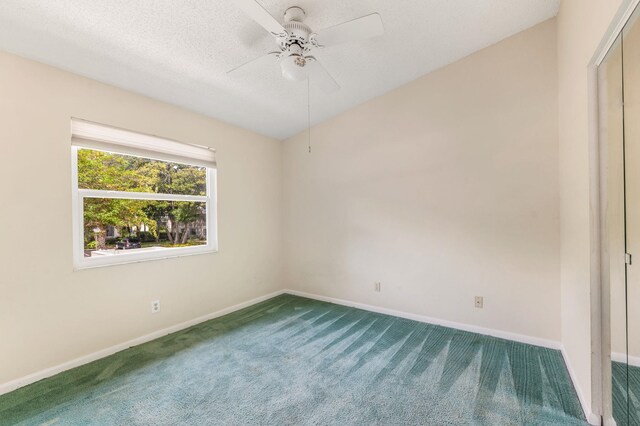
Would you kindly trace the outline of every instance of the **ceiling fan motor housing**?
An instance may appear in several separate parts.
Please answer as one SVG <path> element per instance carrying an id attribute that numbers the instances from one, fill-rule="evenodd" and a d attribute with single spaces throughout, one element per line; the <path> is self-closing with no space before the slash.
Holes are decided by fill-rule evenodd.
<path id="1" fill-rule="evenodd" d="M 283 25 L 287 32 L 287 36 L 278 38 L 278 42 L 283 50 L 292 44 L 297 44 L 305 50 L 309 50 L 311 46 L 309 41 L 311 30 L 307 25 L 301 22 L 291 21 Z"/>

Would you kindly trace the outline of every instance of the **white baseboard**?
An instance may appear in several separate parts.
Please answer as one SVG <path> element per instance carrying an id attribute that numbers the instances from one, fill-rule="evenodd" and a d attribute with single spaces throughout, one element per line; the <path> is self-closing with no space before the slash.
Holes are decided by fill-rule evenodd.
<path id="1" fill-rule="evenodd" d="M 631 366 L 640 367 L 640 357 L 636 356 L 628 356 L 627 360 L 627 355 L 623 353 L 617 353 L 613 352 L 611 356 L 612 361 L 623 363 L 627 363 Z"/>
<path id="2" fill-rule="evenodd" d="M 590 425 L 598 426 L 601 425 L 601 417 L 591 411 L 591 405 L 586 403 L 587 401 L 578 384 L 577 377 L 575 372 L 572 367 L 572 365 L 569 361 L 569 358 L 564 347 L 562 347 L 561 352 L 575 390 L 577 394 L 584 413 L 585 413 L 586 419 Z"/>
<path id="3" fill-rule="evenodd" d="M 295 290 L 284 290 L 285 293 L 356 308 L 378 313 L 414 320 L 420 322 L 438 325 L 500 338 L 552 349 L 561 350 L 561 342 L 540 338 L 510 332 L 440 319 L 418 314 L 414 314 L 376 306 L 325 296 L 313 294 Z"/>
<path id="4" fill-rule="evenodd" d="M 0 384 L 0 395 L 10 392 L 19 388 L 65 371 L 100 359 L 129 348 L 151 341 L 158 338 L 190 327 L 198 324 L 236 311 L 282 294 L 285 292 L 281 290 L 255 298 L 251 300 L 190 320 L 154 332 L 101 350 L 75 359 L 2 384 Z"/>

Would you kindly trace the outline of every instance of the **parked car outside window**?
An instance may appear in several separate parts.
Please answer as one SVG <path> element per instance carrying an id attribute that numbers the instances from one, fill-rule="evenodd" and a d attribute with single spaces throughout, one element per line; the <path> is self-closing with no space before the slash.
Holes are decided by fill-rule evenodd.
<path id="1" fill-rule="evenodd" d="M 116 249 L 120 250 L 133 249 L 141 248 L 141 243 L 139 239 L 135 238 L 125 238 L 120 240 L 115 243 Z"/>

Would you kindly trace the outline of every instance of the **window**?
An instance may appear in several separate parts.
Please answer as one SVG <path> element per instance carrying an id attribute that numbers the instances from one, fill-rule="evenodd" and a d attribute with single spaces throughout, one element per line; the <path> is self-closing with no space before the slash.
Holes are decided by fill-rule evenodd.
<path id="1" fill-rule="evenodd" d="M 215 152 L 209 148 L 191 145 L 80 120 L 72 119 L 74 265 L 78 269 L 216 251 L 215 189 L 216 175 Z"/>

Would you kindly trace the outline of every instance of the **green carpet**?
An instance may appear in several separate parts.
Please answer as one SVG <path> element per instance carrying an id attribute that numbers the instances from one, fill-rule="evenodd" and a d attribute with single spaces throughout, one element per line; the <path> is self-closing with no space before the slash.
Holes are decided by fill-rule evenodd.
<path id="1" fill-rule="evenodd" d="M 614 418 L 618 426 L 640 425 L 640 367 L 629 366 L 625 363 L 613 362 L 612 367 L 613 410 Z"/>
<path id="2" fill-rule="evenodd" d="M 0 425 L 14 425 L 358 425 L 585 425 L 584 417 L 560 353 L 552 350 L 288 295 L 282 295 L 242 310 L 164 337 L 28 386 L 0 397 Z"/>

